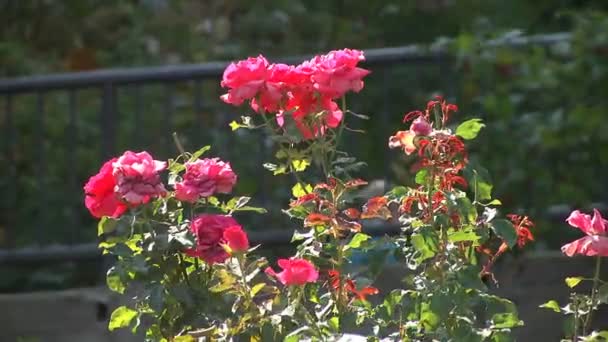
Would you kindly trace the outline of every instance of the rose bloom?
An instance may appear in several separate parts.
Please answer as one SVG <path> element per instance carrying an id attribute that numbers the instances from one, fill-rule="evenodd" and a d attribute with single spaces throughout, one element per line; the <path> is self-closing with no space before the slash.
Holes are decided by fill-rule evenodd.
<path id="1" fill-rule="evenodd" d="M 303 285 L 307 283 L 317 281 L 318 277 L 318 272 L 312 263 L 304 259 L 296 258 L 289 259 L 279 259 L 277 263 L 283 271 L 277 274 L 270 266 L 264 272 L 270 276 L 275 277 L 283 284 L 287 286 L 294 285 Z"/>
<path id="2" fill-rule="evenodd" d="M 576 210 L 572 212 L 566 221 L 573 227 L 578 228 L 588 236 L 584 237 L 562 246 L 561 250 L 565 254 L 570 257 L 576 254 L 579 254 L 587 256 L 608 256 L 608 221 L 602 218 L 600 212 L 595 208 L 593 217 Z"/>
<path id="3" fill-rule="evenodd" d="M 237 180 L 237 176 L 232 170 L 230 164 L 224 162 L 217 158 L 210 159 L 199 159 L 193 162 L 186 163 L 186 171 L 181 182 L 175 184 L 175 197 L 181 201 L 195 202 L 201 197 L 207 197 L 217 193 L 230 193 L 232 190 Z"/>
<path id="4" fill-rule="evenodd" d="M 357 67 L 357 64 L 365 59 L 362 51 L 347 49 L 332 51 L 325 55 L 317 56 L 311 60 L 311 64 L 315 65 L 315 70 L 312 76 L 314 83 L 314 88 L 321 93 L 333 98 L 339 98 L 349 91 L 359 92 L 363 88 L 364 84 L 362 78 L 369 74 L 369 70 L 364 69 Z"/>
<path id="5" fill-rule="evenodd" d="M 222 246 L 227 243 L 224 239 L 224 232 L 230 228 L 236 226 L 240 227 L 237 221 L 233 218 L 229 216 L 214 214 L 200 214 L 190 224 L 190 230 L 195 235 L 196 241 L 196 247 L 186 250 L 185 253 L 191 256 L 200 258 L 210 264 L 223 262 L 230 256 Z"/>
<path id="6" fill-rule="evenodd" d="M 262 88 L 269 74 L 269 66 L 268 61 L 261 55 L 257 57 L 251 57 L 245 60 L 236 63 L 232 63 L 225 69 L 221 83 L 221 86 L 229 89 L 228 93 L 220 97 L 224 102 L 235 105 L 240 105 L 246 100 L 254 98 Z"/>
<path id="7" fill-rule="evenodd" d="M 249 248 L 249 242 L 248 237 L 246 233 L 241 226 L 235 225 L 229 227 L 224 230 L 223 235 L 223 240 L 224 244 L 228 246 L 232 252 L 246 252 Z"/>
<path id="8" fill-rule="evenodd" d="M 162 196 L 166 193 L 164 186 L 161 181 L 159 173 L 165 169 L 167 165 L 165 162 L 154 160 L 150 154 L 146 152 L 135 153 L 130 151 L 127 151 L 112 164 L 113 168 L 113 175 L 116 180 L 116 186 L 115 191 L 127 202 L 131 204 L 138 204 L 147 203 L 151 198 Z"/>
<path id="9" fill-rule="evenodd" d="M 98 173 L 90 178 L 84 187 L 85 195 L 85 205 L 91 214 L 95 217 L 99 218 L 106 216 L 117 218 L 121 216 L 126 211 L 127 207 L 120 199 L 114 191 L 116 184 L 112 171 L 112 164 L 116 161 L 116 157 L 104 163 Z"/>

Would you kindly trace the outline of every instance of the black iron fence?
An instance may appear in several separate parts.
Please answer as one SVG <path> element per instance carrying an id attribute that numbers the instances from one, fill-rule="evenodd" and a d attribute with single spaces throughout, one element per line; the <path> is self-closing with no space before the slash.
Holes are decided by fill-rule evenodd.
<path id="1" fill-rule="evenodd" d="M 0 163 L 4 165 L 0 182 L 3 192 L 0 225 L 0 264 L 95 258 L 99 256 L 94 239 L 93 221 L 87 218 L 82 202 L 82 184 L 107 158 L 127 148 L 147 148 L 160 157 L 169 157 L 173 151 L 171 133 L 178 130 L 192 149 L 200 144 L 213 144 L 218 154 L 238 160 L 245 154 L 258 156 L 245 176 L 254 180 L 247 190 L 257 194 L 265 204 L 271 203 L 273 186 L 268 173 L 259 166 L 269 155 L 269 144 L 256 133 L 229 134 L 227 123 L 236 118 L 239 111 L 221 104 L 217 97 L 220 93 L 219 81 L 227 62 L 210 62 L 204 64 L 121 69 L 6 79 L 0 79 L 0 99 L 4 102 L 0 118 L 2 153 Z M 430 47 L 412 46 L 366 50 L 366 66 L 374 71 L 366 85 L 379 101 L 373 104 L 375 121 L 381 126 L 376 135 L 385 138 L 390 130 L 391 115 L 401 115 L 401 111 L 392 110 L 391 103 L 400 89 L 391 82 L 395 75 L 402 75 L 411 83 L 417 83 L 421 74 L 429 70 L 442 76 L 439 86 L 449 96 L 451 61 L 450 52 L 446 45 Z M 570 39 L 568 32 L 549 35 L 507 38 L 486 43 L 492 45 L 526 46 L 531 44 L 548 45 Z M 254 241 L 268 244 L 283 244 L 289 241 L 291 230 L 252 231 Z M 370 105 L 353 98 L 349 106 L 357 111 L 369 111 Z M 396 227 L 371 227 L 372 234 L 380 234 L 396 231 Z M 283 59 L 287 62 L 299 62 L 307 57 L 303 56 Z M 349 149 L 361 148 L 354 140 Z M 62 239 L 54 238 L 56 232 Z M 20 235 L 27 236 L 20 242 Z"/>

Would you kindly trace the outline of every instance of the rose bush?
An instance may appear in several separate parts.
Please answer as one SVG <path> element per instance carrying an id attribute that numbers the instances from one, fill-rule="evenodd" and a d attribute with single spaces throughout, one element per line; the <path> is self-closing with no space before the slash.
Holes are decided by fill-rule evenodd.
<path id="1" fill-rule="evenodd" d="M 276 175 L 293 175 L 292 200 L 284 211 L 296 224 L 292 240 L 296 245 L 295 255 L 277 260 L 278 273 L 265 258 L 257 256 L 248 236 L 236 219 L 243 210 L 264 213 L 264 209 L 248 205 L 249 196 L 229 196 L 238 178 L 228 163 L 215 158 L 199 159 L 208 146 L 193 153 L 183 152 L 173 160 L 157 161 L 147 152 L 129 152 L 108 162 L 85 186 L 85 204 L 94 216 L 102 217 L 99 223 L 100 248 L 117 258 L 107 275 L 108 288 L 133 298 L 129 305 L 119 307 L 112 313 L 109 328 L 144 328 L 147 341 L 229 340 L 247 338 L 253 341 L 337 340 L 345 333 L 363 332 L 368 340 L 437 341 L 510 341 L 512 329 L 522 325 L 513 302 L 489 293 L 495 282 L 492 267 L 500 256 L 514 248 L 523 248 L 533 240 L 533 223 L 527 216 L 511 215 L 500 219 L 487 170 L 470 162 L 465 142 L 474 139 L 485 125 L 477 118 L 453 126 L 450 120 L 459 110 L 440 96 L 428 102 L 425 109 L 406 113 L 403 121 L 409 127 L 388 138 L 388 145 L 417 160 L 410 171 L 415 177 L 415 187 L 397 186 L 382 196 L 361 199 L 360 192 L 367 182 L 353 176 L 363 164 L 339 149 L 343 131 L 349 129 L 346 117 L 365 118 L 346 109 L 345 94 L 362 90 L 368 71 L 357 66 L 365 58 L 361 51 L 345 49 L 315 57 L 299 65 L 271 64 L 262 56 L 228 65 L 220 84 L 229 90 L 221 99 L 237 106 L 247 101 L 256 114 L 229 125 L 233 128 L 264 128 L 276 143 L 276 161 L 263 165 Z M 606 223 L 597 212 L 593 219 L 577 212 L 568 221 L 590 235 L 564 248 L 566 254 L 605 255 Z M 381 292 L 373 283 L 381 267 L 360 267 L 352 262 L 359 254 L 381 255 L 380 266 L 390 253 L 407 273 L 401 288 Z M 370 221 L 396 223 L 401 229 L 398 235 L 374 239 L 365 232 Z M 585 310 L 596 307 L 600 302 L 595 285 Z M 167 170 L 166 186 L 161 180 Z M 593 284 L 600 284 L 597 273 Z"/>

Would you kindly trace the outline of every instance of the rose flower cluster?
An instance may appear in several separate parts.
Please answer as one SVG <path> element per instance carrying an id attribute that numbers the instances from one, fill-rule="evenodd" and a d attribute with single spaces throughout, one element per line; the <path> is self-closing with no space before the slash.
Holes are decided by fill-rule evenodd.
<path id="1" fill-rule="evenodd" d="M 229 65 L 224 72 L 221 86 L 228 89 L 228 93 L 220 97 L 224 102 L 234 105 L 240 105 L 247 100 L 253 110 L 261 114 L 275 114 L 278 126 L 284 127 L 286 116 L 291 117 L 304 138 L 309 139 L 324 134 L 327 128 L 335 128 L 341 123 L 344 114 L 335 101 L 350 91 L 359 92 L 364 86 L 363 78 L 371 72 L 358 67 L 358 63 L 365 59 L 362 51 L 346 49 L 329 52 L 324 55 L 319 55 L 296 66 L 284 64 L 270 64 L 263 56 L 253 57 Z"/>
<path id="2" fill-rule="evenodd" d="M 148 203 L 153 199 L 170 195 L 161 179 L 161 173 L 167 169 L 167 162 L 155 160 L 148 152 L 138 152 L 126 151 L 121 157 L 111 159 L 104 164 L 96 175 L 92 176 L 84 186 L 85 198 L 85 205 L 93 217 L 100 218 L 106 216 L 119 219 L 129 208 L 135 208 Z M 202 213 L 194 217 L 190 223 L 189 228 L 196 240 L 195 246 L 183 251 L 187 255 L 198 258 L 210 264 L 221 263 L 227 260 L 231 254 L 246 252 L 250 247 L 248 236 L 241 226 L 232 216 Z M 231 192 L 237 181 L 237 176 L 233 171 L 230 164 L 217 158 L 191 160 L 185 163 L 185 171 L 174 185 L 174 196 L 176 200 L 195 204 L 199 199 L 208 197 L 218 193 L 227 194 Z M 275 277 L 284 285 L 300 285 L 317 280 L 318 272 L 311 263 L 303 259 L 292 258 L 279 260 L 279 266 L 284 270 L 276 275 L 270 268 L 266 271 L 270 276 Z"/>

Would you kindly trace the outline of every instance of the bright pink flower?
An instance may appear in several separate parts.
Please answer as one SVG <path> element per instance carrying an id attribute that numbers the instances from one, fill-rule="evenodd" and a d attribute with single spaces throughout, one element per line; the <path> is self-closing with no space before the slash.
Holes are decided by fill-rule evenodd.
<path id="1" fill-rule="evenodd" d="M 235 226 L 231 226 L 224 230 L 223 235 L 223 240 L 226 245 L 234 252 L 243 252 L 249 250 L 249 242 L 248 237 L 245 231 L 240 226 L 236 225 Z"/>
<path id="2" fill-rule="evenodd" d="M 268 61 L 261 55 L 257 57 L 251 57 L 246 60 L 240 61 L 236 63 L 232 63 L 225 69 L 221 83 L 221 86 L 229 89 L 228 93 L 220 97 L 224 102 L 235 105 L 240 105 L 246 100 L 252 99 L 259 93 L 263 86 L 269 75 L 269 66 Z"/>
<path id="3" fill-rule="evenodd" d="M 116 161 L 116 157 L 104 163 L 98 173 L 90 178 L 84 187 L 85 195 L 85 205 L 90 212 L 95 217 L 100 218 L 104 216 L 109 216 L 115 218 L 119 217 L 126 211 L 127 207 L 120 199 L 114 191 L 116 184 L 114 177 L 112 174 L 112 164 Z"/>
<path id="4" fill-rule="evenodd" d="M 185 253 L 191 256 L 200 258 L 210 264 L 216 263 L 220 263 L 226 260 L 229 256 L 221 244 L 225 244 L 224 236 L 224 232 L 230 228 L 236 226 L 241 228 L 237 221 L 233 218 L 229 216 L 213 214 L 201 214 L 194 219 L 190 224 L 190 229 L 196 238 L 196 247 L 186 250 Z"/>
<path id="5" fill-rule="evenodd" d="M 602 218 L 600 212 L 596 209 L 594 209 L 594 214 L 592 219 L 590 215 L 584 214 L 577 210 L 573 211 L 566 221 L 572 226 L 578 228 L 586 234 L 587 236 L 562 246 L 562 252 L 568 256 L 572 256 L 576 254 L 580 254 L 588 256 L 593 256 L 597 255 L 602 256 L 608 256 L 608 226 L 608 221 Z"/>
<path id="6" fill-rule="evenodd" d="M 304 259 L 296 258 L 289 259 L 279 259 L 277 263 L 283 271 L 277 274 L 271 267 L 266 268 L 265 273 L 270 276 L 275 277 L 283 284 L 287 286 L 294 285 L 303 285 L 307 283 L 317 281 L 318 277 L 318 272 L 312 263 Z"/>
<path id="7" fill-rule="evenodd" d="M 347 49 L 330 51 L 328 54 L 314 57 L 310 62 L 316 66 L 312 78 L 314 84 L 314 88 L 321 93 L 332 98 L 339 98 L 349 91 L 359 92 L 364 86 L 363 78 L 371 72 L 357 67 L 357 64 L 365 59 L 362 51 Z"/>
<path id="8" fill-rule="evenodd" d="M 154 160 L 150 154 L 146 152 L 135 153 L 130 151 L 127 151 L 113 163 L 113 175 L 116 181 L 116 186 L 115 191 L 127 202 L 131 204 L 140 204 L 148 202 L 152 198 L 165 195 L 166 191 L 161 181 L 159 173 L 166 169 L 166 162 Z"/>
<path id="9" fill-rule="evenodd" d="M 230 193 L 237 180 L 237 176 L 232 170 L 230 164 L 222 161 L 216 158 L 210 159 L 199 159 L 195 161 L 186 163 L 186 171 L 181 182 L 175 184 L 176 191 L 175 196 L 180 201 L 196 202 L 201 197 L 207 197 L 217 193 Z"/>
<path id="10" fill-rule="evenodd" d="M 418 136 L 426 136 L 430 135 L 432 131 L 432 127 L 431 125 L 424 117 L 420 116 L 413 121 L 410 127 L 410 130 Z"/>

